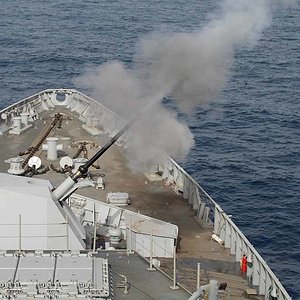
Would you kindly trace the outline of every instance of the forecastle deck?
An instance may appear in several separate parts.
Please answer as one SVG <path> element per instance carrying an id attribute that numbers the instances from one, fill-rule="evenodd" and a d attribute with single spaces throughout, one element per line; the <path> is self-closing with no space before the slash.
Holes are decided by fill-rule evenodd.
<path id="1" fill-rule="evenodd" d="M 210 279 L 216 279 L 220 282 L 227 282 L 230 293 L 232 299 L 245 299 L 244 293 L 248 287 L 247 275 L 240 272 L 239 259 L 244 252 L 255 254 L 243 240 L 236 250 L 228 240 L 228 227 L 232 226 L 222 215 L 222 210 L 217 206 L 213 207 L 214 202 L 209 209 L 196 202 L 201 198 L 205 198 L 193 184 L 193 180 L 189 181 L 189 188 L 186 188 L 186 182 L 191 179 L 185 173 L 181 184 L 177 182 L 173 171 L 173 178 L 167 176 L 160 181 L 151 181 L 142 174 L 134 173 L 127 167 L 123 148 L 115 145 L 104 154 L 98 162 L 100 169 L 91 168 L 90 174 L 92 179 L 102 177 L 105 186 L 104 190 L 91 187 L 79 189 L 76 194 L 99 201 L 106 202 L 106 196 L 108 192 L 124 192 L 129 194 L 130 204 L 126 209 L 177 225 L 179 229 L 179 234 L 177 246 L 177 281 L 192 292 L 196 289 L 196 277 L 197 263 L 201 262 L 201 269 L 200 284 L 207 284 Z M 44 168 L 52 166 L 48 172 L 33 176 L 48 179 L 55 187 L 65 179 L 66 175 L 58 172 L 59 168 L 59 158 L 66 155 L 73 157 L 79 148 L 73 144 L 79 141 L 87 141 L 92 145 L 87 153 L 89 157 L 108 140 L 112 132 L 116 130 L 117 126 L 107 132 L 100 133 L 103 128 L 99 127 L 99 134 L 93 136 L 81 127 L 85 122 L 84 115 L 72 106 L 69 110 L 63 105 L 49 105 L 51 96 L 43 105 L 45 110 L 39 112 L 38 117 L 31 128 L 19 135 L 4 132 L 0 139 L 1 154 L 0 171 L 5 173 L 10 165 L 3 161 L 15 156 L 33 146 L 42 138 L 45 129 L 49 124 L 56 113 L 63 113 L 65 117 L 61 123 L 60 128 L 56 127 L 47 135 L 62 138 L 70 138 L 69 146 L 62 151 L 58 151 L 58 160 L 49 162 L 46 158 L 46 152 L 38 148 L 34 155 L 40 156 Z M 264 294 L 269 289 L 271 284 L 277 285 L 269 275 L 265 267 L 261 265 L 256 261 L 259 272 L 258 281 L 253 273 L 252 278 L 258 287 L 258 292 Z M 172 276 L 172 259 L 161 259 L 161 269 Z M 211 238 L 213 233 L 217 234 L 225 244 L 226 248 Z M 237 236 L 233 239 L 234 231 L 229 235 L 235 244 L 242 237 Z M 214 212 L 214 225 L 207 217 Z M 180 171 L 180 167 L 175 165 L 172 170 Z M 279 299 L 288 299 L 282 292 Z M 83 110 L 83 106 L 78 110 Z M 165 169 L 170 169 L 168 165 Z M 188 198 L 188 202 L 184 198 Z"/>

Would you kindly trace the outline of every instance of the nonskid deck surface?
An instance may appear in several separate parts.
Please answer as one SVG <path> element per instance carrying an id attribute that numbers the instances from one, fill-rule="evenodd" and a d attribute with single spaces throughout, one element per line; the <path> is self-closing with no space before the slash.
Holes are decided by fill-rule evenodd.
<path id="1" fill-rule="evenodd" d="M 241 276 L 239 266 L 234 259 L 224 247 L 211 240 L 212 229 L 202 229 L 194 217 L 194 212 L 180 195 L 176 195 L 173 190 L 162 181 L 151 182 L 142 174 L 135 174 L 127 167 L 123 148 L 114 145 L 99 160 L 100 171 L 91 167 L 91 175 L 102 173 L 106 188 L 103 190 L 92 187 L 78 190 L 77 193 L 106 203 L 106 193 L 111 192 L 125 192 L 129 194 L 132 203 L 125 208 L 140 213 L 175 224 L 179 227 L 178 268 L 178 281 L 192 291 L 196 290 L 196 262 L 201 262 L 201 284 L 206 284 L 211 279 L 216 279 L 220 282 L 227 282 L 228 287 L 231 291 L 231 299 L 244 299 L 243 293 L 248 287 L 247 280 Z M 23 152 L 29 147 L 35 145 L 42 135 L 44 129 L 51 121 L 51 116 L 59 112 L 69 115 L 69 120 L 63 120 L 61 129 L 54 128 L 49 135 L 57 137 L 71 137 L 71 142 L 80 141 L 90 141 L 101 146 L 109 139 L 104 134 L 93 138 L 81 128 L 82 124 L 73 113 L 65 109 L 57 108 L 56 109 L 42 113 L 32 128 L 20 135 L 13 135 L 5 134 L 0 137 L 0 152 L 1 156 L 0 171 L 5 173 L 9 166 L 4 160 L 17 156 L 19 152 Z M 51 170 L 44 174 L 34 176 L 50 180 L 53 186 L 58 186 L 67 176 Z M 171 275 L 172 271 L 172 261 L 165 258 L 162 262 L 162 269 Z M 46 151 L 39 150 L 34 154 L 40 157 L 44 166 L 49 166 L 50 162 L 46 160 Z M 67 152 L 59 152 L 59 156 L 68 156 L 73 157 L 78 148 L 70 147 Z M 98 148 L 94 148 L 88 151 L 89 158 Z M 51 163 L 59 169 L 59 160 Z"/>

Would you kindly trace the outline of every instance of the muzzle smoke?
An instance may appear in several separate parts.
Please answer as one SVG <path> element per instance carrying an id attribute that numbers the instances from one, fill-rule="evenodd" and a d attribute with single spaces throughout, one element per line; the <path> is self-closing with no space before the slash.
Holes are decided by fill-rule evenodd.
<path id="1" fill-rule="evenodd" d="M 147 105 L 149 101 L 155 103 L 132 128 L 133 134 L 128 150 L 129 165 L 134 169 L 144 170 L 154 163 L 158 163 L 162 153 L 180 160 L 184 158 L 194 144 L 193 136 L 187 125 L 179 121 L 176 113 L 167 109 L 161 102 L 163 96 L 171 96 L 175 101 L 179 110 L 190 112 L 202 103 L 214 100 L 224 87 L 229 79 L 234 60 L 235 50 L 241 46 L 253 46 L 258 40 L 264 29 L 270 24 L 271 17 L 269 1 L 265 0 L 224 0 L 220 12 L 212 17 L 208 24 L 198 31 L 190 33 L 152 34 L 140 41 L 132 68 L 128 69 L 119 61 L 110 62 L 88 71 L 74 81 L 79 87 L 89 88 L 92 92 L 92 96 L 109 107 L 123 118 L 127 119 Z"/>

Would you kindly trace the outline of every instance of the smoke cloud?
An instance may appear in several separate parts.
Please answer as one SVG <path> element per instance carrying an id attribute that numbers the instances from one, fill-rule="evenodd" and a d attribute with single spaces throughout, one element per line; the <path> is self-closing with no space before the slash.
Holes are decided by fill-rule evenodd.
<path id="1" fill-rule="evenodd" d="M 167 109 L 161 102 L 164 96 L 172 97 L 177 105 L 178 110 L 190 113 L 196 107 L 204 103 L 214 100 L 222 90 L 229 78 L 234 61 L 235 50 L 241 46 L 253 46 L 259 39 L 263 31 L 270 23 L 271 18 L 270 7 L 267 0 L 226 0 L 221 3 L 221 8 L 204 27 L 197 31 L 189 33 L 179 33 L 165 34 L 153 33 L 139 42 L 132 69 L 127 68 L 119 61 L 112 61 L 88 71 L 75 80 L 76 85 L 90 89 L 94 98 L 99 100 L 125 119 L 142 109 L 152 101 L 153 105 L 132 128 L 132 139 L 128 149 L 128 156 L 129 164 L 133 169 L 144 170 L 154 163 L 158 163 L 162 153 L 177 159 L 183 159 L 194 144 L 193 136 L 187 125 L 180 121 L 176 113 Z"/>

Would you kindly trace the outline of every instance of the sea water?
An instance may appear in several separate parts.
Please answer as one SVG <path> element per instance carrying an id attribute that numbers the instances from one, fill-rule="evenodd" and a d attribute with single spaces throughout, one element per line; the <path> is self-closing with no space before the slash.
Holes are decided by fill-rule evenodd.
<path id="1" fill-rule="evenodd" d="M 222 94 L 210 103 L 199 107 L 189 119 L 188 123 L 195 137 L 196 145 L 186 160 L 182 163 L 187 170 L 229 214 L 269 264 L 294 299 L 300 298 L 300 207 L 299 203 L 300 177 L 300 49 L 300 17 L 299 6 L 287 6 L 273 7 L 273 18 L 271 26 L 266 29 L 258 43 L 253 48 L 242 48 L 237 51 L 231 79 Z M 186 32 L 195 31 L 206 23 L 217 4 L 218 0 L 167 0 L 163 1 L 153 0 L 144 1 L 124 0 L 54 0 L 50 1 L 30 0 L 2 0 L 0 4 L 0 79 L 1 88 L 0 105 L 2 107 L 47 88 L 74 88 L 73 79 L 89 67 L 99 65 L 111 60 L 119 60 L 130 66 L 139 39 L 154 31 L 177 31 Z"/>

